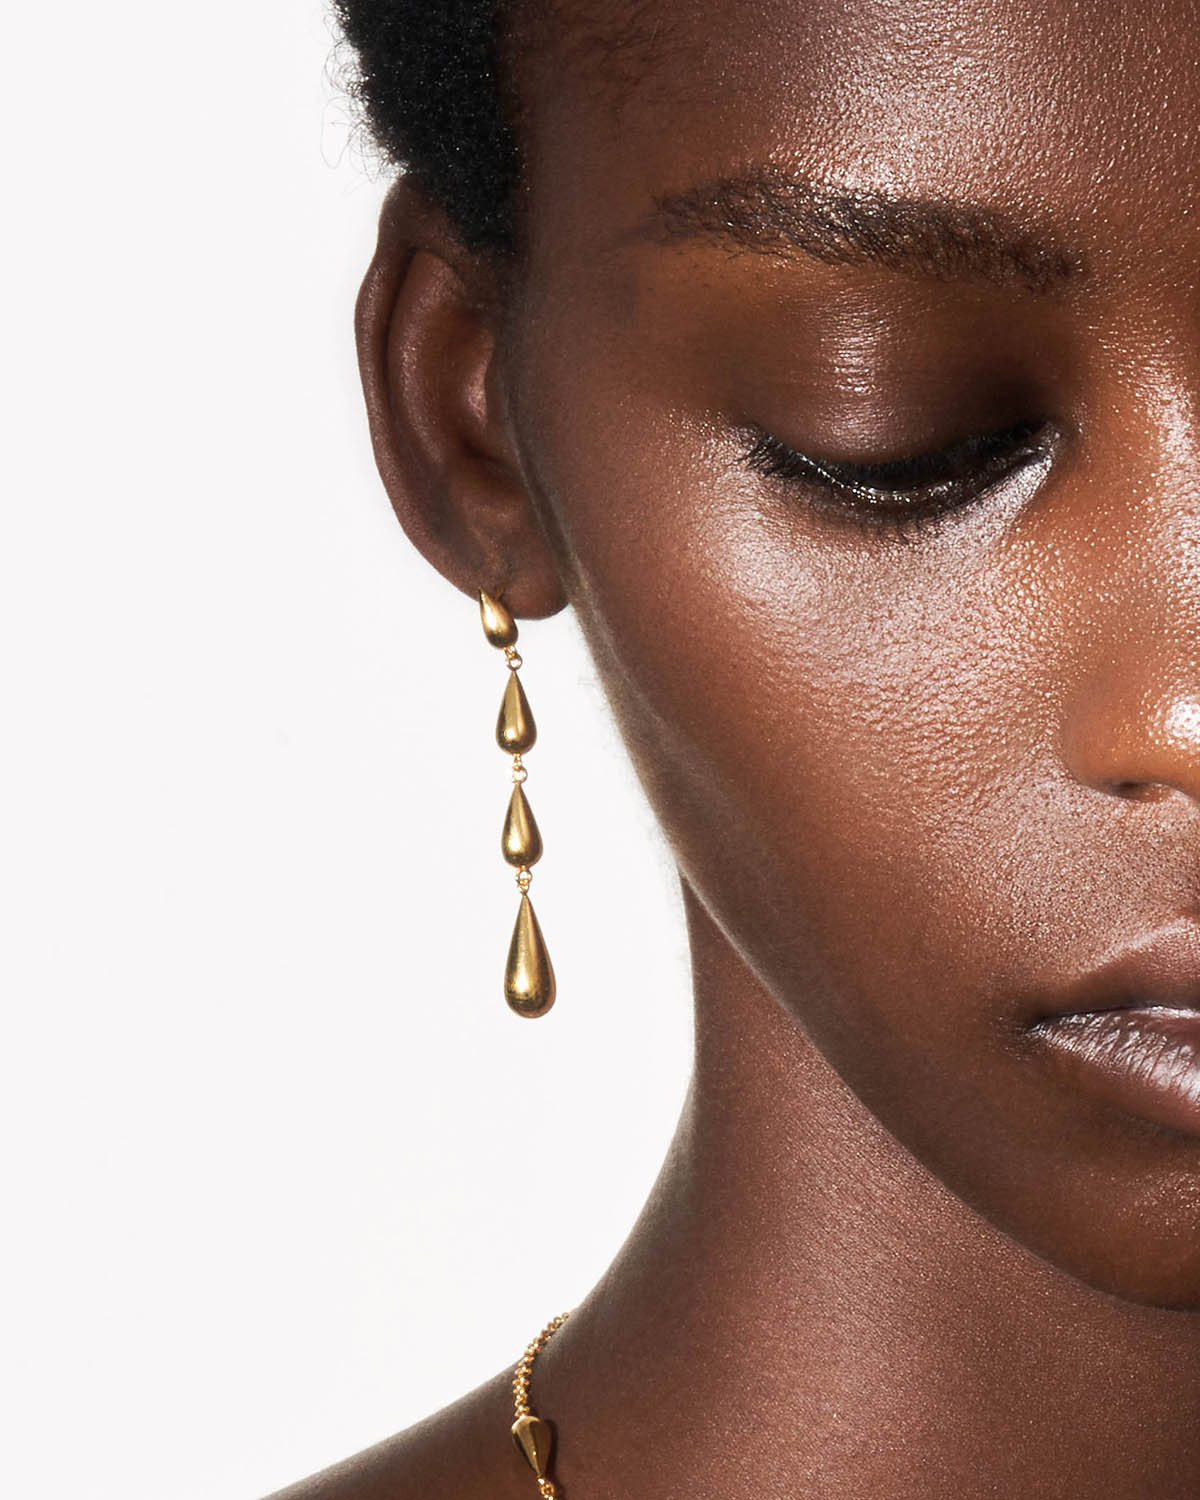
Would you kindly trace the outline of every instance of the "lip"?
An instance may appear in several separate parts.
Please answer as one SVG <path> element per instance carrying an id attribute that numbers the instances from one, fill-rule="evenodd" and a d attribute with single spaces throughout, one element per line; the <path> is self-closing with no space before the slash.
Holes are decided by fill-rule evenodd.
<path id="1" fill-rule="evenodd" d="M 1060 1077 L 1097 1098 L 1145 1120 L 1200 1137 L 1200 924 L 1186 919 L 1160 929 L 1120 949 L 1065 988 L 1047 997 L 1027 1031 Z"/>

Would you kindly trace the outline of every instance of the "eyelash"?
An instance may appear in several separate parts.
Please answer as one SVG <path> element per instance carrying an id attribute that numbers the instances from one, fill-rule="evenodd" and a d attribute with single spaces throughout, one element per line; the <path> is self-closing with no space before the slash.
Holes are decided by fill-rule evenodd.
<path id="1" fill-rule="evenodd" d="M 740 456 L 756 472 L 794 482 L 813 484 L 836 496 L 839 518 L 872 534 L 885 533 L 903 541 L 979 499 L 998 482 L 1046 451 L 1046 440 L 1034 441 L 1048 425 L 1046 419 L 1028 419 L 1003 430 L 970 436 L 945 448 L 886 462 L 857 465 L 818 461 L 793 449 L 759 428 Z M 901 494 L 919 498 L 897 504 L 888 502 Z"/>

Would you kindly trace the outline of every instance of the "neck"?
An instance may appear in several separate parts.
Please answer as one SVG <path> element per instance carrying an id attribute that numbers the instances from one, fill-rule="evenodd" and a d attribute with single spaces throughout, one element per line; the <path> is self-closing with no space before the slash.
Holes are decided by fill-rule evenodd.
<path id="1" fill-rule="evenodd" d="M 808 1495 L 877 1500 L 1036 1494 L 1049 1500 L 1180 1500 L 1200 1494 L 1200 1315 L 1133 1304 L 1085 1286 L 1020 1247 L 949 1192 L 872 1117 L 762 987 L 685 884 L 697 1014 L 695 1070 L 678 1130 L 652 1196 L 613 1265 L 538 1358 L 536 1408 L 557 1427 L 556 1473 L 566 1493 L 590 1500 L 685 1494 L 697 1500 Z"/>

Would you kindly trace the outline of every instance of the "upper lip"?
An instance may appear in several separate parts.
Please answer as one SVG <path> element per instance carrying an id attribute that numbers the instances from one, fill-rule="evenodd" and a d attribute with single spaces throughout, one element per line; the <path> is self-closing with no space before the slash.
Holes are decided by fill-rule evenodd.
<path id="1" fill-rule="evenodd" d="M 1180 920 L 1125 944 L 1074 982 L 1048 996 L 1034 1022 L 1072 1014 L 1130 1008 L 1167 1007 L 1200 1012 L 1200 924 L 1193 920 Z"/>

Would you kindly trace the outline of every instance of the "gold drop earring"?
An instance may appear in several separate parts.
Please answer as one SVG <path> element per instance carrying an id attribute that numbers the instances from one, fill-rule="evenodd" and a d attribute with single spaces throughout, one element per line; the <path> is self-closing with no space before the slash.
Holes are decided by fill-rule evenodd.
<path id="1" fill-rule="evenodd" d="M 501 600 L 480 589 L 479 597 L 482 626 L 489 644 L 503 649 L 509 674 L 496 725 L 496 740 L 501 749 L 512 755 L 512 790 L 501 834 L 501 849 L 504 859 L 516 869 L 516 882 L 521 895 L 505 968 L 504 991 L 508 1005 L 519 1017 L 534 1018 L 545 1014 L 554 1003 L 556 988 L 554 972 L 528 892 L 532 877 L 531 867 L 542 855 L 542 840 L 523 788 L 528 773 L 521 757 L 535 744 L 536 726 L 518 674 L 523 660 L 515 648 L 518 633 L 515 619 Z"/>

